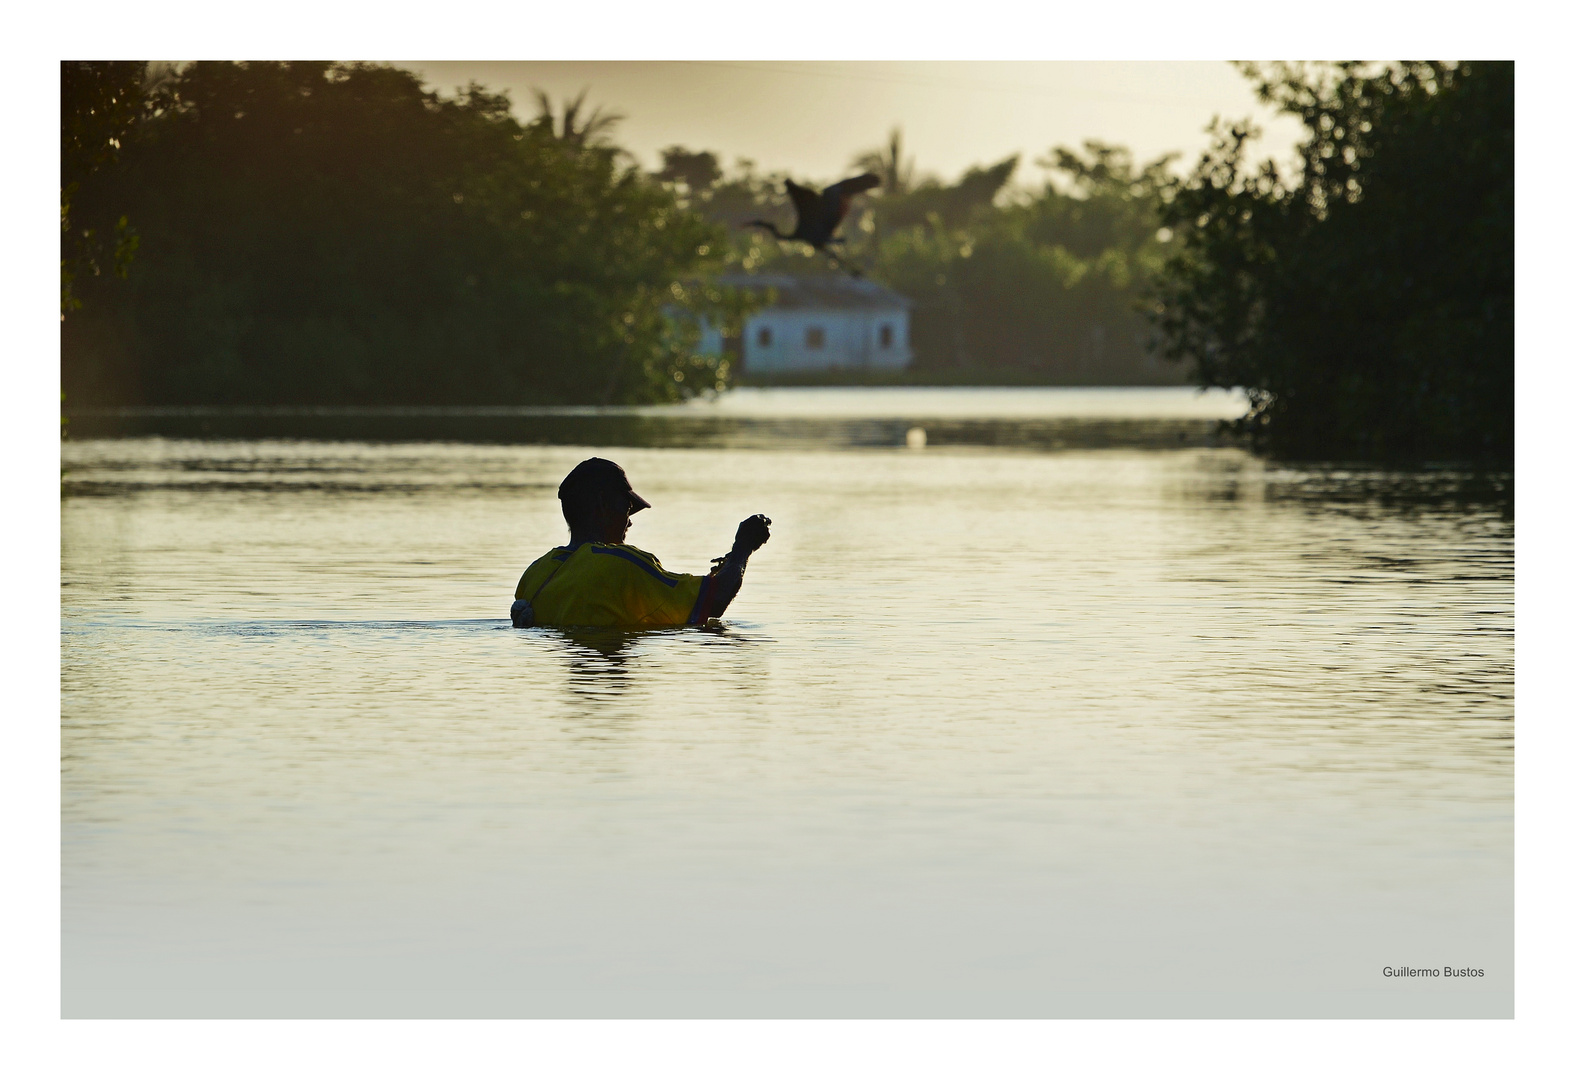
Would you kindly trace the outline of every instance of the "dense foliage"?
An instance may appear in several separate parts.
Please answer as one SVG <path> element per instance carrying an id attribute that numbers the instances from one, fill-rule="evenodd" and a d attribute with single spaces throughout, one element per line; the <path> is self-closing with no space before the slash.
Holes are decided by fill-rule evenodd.
<path id="1" fill-rule="evenodd" d="M 154 72 L 141 63 L 62 64 L 62 353 L 64 387 L 74 403 L 345 404 L 615 403 L 671 400 L 732 381 L 729 358 L 695 355 L 700 315 L 735 332 L 749 299 L 710 284 L 719 270 L 835 273 L 826 257 L 743 226 L 755 217 L 793 224 L 781 173 L 761 174 L 746 160 L 724 170 L 716 153 L 669 146 L 658 171 L 643 174 L 610 138 L 620 115 L 538 94 L 535 120 L 516 121 L 506 98 L 475 86 L 451 98 L 424 91 L 414 74 L 383 66 L 316 63 L 205 63 Z M 1382 69 L 1357 64 L 1246 69 L 1264 99 L 1300 117 L 1309 131 L 1293 175 L 1249 163 L 1254 133 L 1244 125 L 1216 128 L 1216 144 L 1182 180 L 1165 157 L 1139 166 L 1123 148 L 1095 142 L 1050 151 L 1040 184 L 1021 183 L 1017 157 L 970 169 L 953 183 L 920 174 L 895 130 L 885 145 L 852 157 L 850 170 L 878 172 L 883 187 L 858 199 L 844 227 L 847 262 L 912 298 L 913 380 L 1078 383 L 1178 383 L 1247 388 L 1253 409 L 1241 427 L 1284 454 L 1375 457 L 1508 456 L 1512 442 L 1513 68 L 1508 64 L 1410 63 Z"/>
<path id="2" fill-rule="evenodd" d="M 915 301 L 911 326 L 916 376 L 1054 383 L 1159 383 L 1183 381 L 1181 368 L 1159 362 L 1142 309 L 1147 281 L 1163 260 L 1163 245 L 1156 237 L 1169 157 L 1137 167 L 1126 149 L 1090 141 L 1081 153 L 1058 147 L 1042 162 L 1050 177 L 1037 187 L 1013 186 L 1018 158 L 970 169 L 952 184 L 917 175 L 895 131 L 887 147 L 856 156 L 849 168 L 872 171 L 883 178 L 882 188 L 858 201 L 844 228 L 849 262 Z M 791 228 L 792 212 L 782 192 L 783 175 L 757 175 L 748 161 L 724 177 L 713 155 L 674 147 L 665 152 L 662 176 L 686 204 L 734 230 L 730 259 L 746 271 L 766 268 L 804 274 L 830 272 L 827 260 L 798 243 L 781 244 L 762 233 L 740 230 L 740 223 L 761 216 Z"/>
<path id="3" fill-rule="evenodd" d="M 1003 192 L 1018 163 L 1014 157 L 990 167 L 969 170 L 954 185 L 921 184 L 878 208 L 869 247 L 874 272 L 916 301 L 911 331 L 920 366 L 1029 374 L 1060 383 L 1153 383 L 1179 380 L 1180 372 L 1156 362 L 1139 305 L 1149 274 L 1159 266 L 1162 247 L 1156 239 L 1158 204 L 1167 158 L 1137 168 L 1126 150 L 1090 141 L 1082 155 L 1060 147 L 1042 162 L 1053 176 L 1036 189 Z"/>
<path id="4" fill-rule="evenodd" d="M 76 98 L 136 105 L 133 119 L 116 112 L 113 155 L 96 127 L 88 151 L 73 151 L 73 132 L 84 126 L 66 79 L 63 212 L 73 221 L 113 223 L 84 257 L 79 230 L 66 232 L 63 278 L 82 307 L 67 314 L 63 328 L 63 380 L 71 400 L 81 403 L 602 403 L 670 400 L 728 379 L 725 361 L 694 356 L 695 313 L 737 318 L 738 301 L 698 284 L 725 244 L 721 230 L 677 206 L 670 191 L 629 166 L 600 137 L 613 119 L 596 113 L 577 121 L 570 101 L 560 124 L 547 112 L 531 124 L 514 120 L 507 99 L 474 86 L 450 100 L 424 91 L 415 75 L 388 67 L 315 63 L 198 63 L 152 85 Z M 141 238 L 132 274 L 80 273 L 86 258 L 112 266 L 115 222 Z M 117 69 L 97 81 L 124 81 L 127 72 Z M 92 170 L 70 164 L 96 152 Z"/>
<path id="5" fill-rule="evenodd" d="M 1283 177 L 1272 164 L 1250 169 L 1246 157 L 1253 133 L 1244 125 L 1217 129 L 1217 142 L 1165 207 L 1165 224 L 1175 230 L 1177 251 L 1160 278 L 1158 319 L 1171 356 L 1192 362 L 1203 385 L 1247 387 L 1253 409 L 1242 426 L 1278 452 L 1294 455 L 1388 458 L 1492 458 L 1511 454 L 1513 433 L 1513 71 L 1509 63 L 1417 63 L 1376 70 L 1352 63 L 1311 70 L 1291 67 L 1248 68 L 1264 100 L 1300 117 L 1308 130 L 1297 176 Z"/>
<path id="6" fill-rule="evenodd" d="M 68 61 L 61 64 L 61 227 L 63 236 L 61 268 L 61 314 L 81 307 L 74 288 L 79 278 L 111 273 L 124 279 L 140 238 L 126 215 L 118 209 L 115 199 L 102 197 L 86 206 L 74 203 L 84 183 L 100 171 L 116 163 L 124 140 L 129 136 L 142 112 L 147 66 L 139 62 L 94 62 Z"/>

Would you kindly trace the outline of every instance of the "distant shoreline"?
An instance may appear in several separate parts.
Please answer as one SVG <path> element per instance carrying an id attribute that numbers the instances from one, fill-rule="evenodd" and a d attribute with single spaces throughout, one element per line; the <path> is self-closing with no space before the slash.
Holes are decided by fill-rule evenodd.
<path id="1" fill-rule="evenodd" d="M 1086 388 L 1095 387 L 1132 387 L 1155 388 L 1196 387 L 1196 383 L 1168 361 L 1174 378 L 1117 380 L 1092 372 L 1085 378 L 1070 378 L 1063 372 L 1049 372 L 976 368 L 913 370 L 842 368 L 826 369 L 809 372 L 759 373 L 739 372 L 735 385 L 744 387 L 881 386 L 930 386 L 991 388 L 1046 387 Z"/>
<path id="2" fill-rule="evenodd" d="M 1187 385 L 1173 386 L 1092 384 L 1088 385 L 899 383 L 765 383 L 743 382 L 719 394 L 708 393 L 680 402 L 653 404 L 595 405 L 497 404 L 472 405 L 350 404 L 167 403 L 151 404 L 63 403 L 62 414 L 67 419 L 247 418 L 409 418 L 648 417 L 698 416 L 729 401 L 767 401 L 754 395 L 772 391 L 819 391 L 824 390 L 955 391 L 985 395 L 1023 391 L 1066 391 L 1078 398 L 1113 391 L 1115 400 L 1146 392 L 1216 398 L 1230 392 Z M 1198 414 L 1188 410 L 1178 414 L 1167 408 L 1155 413 L 1122 409 L 1112 413 L 1094 412 L 1109 419 L 1228 418 L 1227 413 Z M 1086 409 L 1042 414 L 1031 408 L 1025 414 L 1010 406 L 1003 412 L 982 414 L 975 419 L 1000 419 L 1090 415 Z M 817 398 L 809 413 L 795 408 L 790 415 L 815 415 L 830 399 Z M 906 403 L 890 413 L 877 409 L 868 416 L 907 415 L 911 406 Z M 838 409 L 825 418 L 843 415 Z M 1009 399 L 1014 403 L 1038 398 Z M 944 408 L 938 417 L 952 412 Z"/>

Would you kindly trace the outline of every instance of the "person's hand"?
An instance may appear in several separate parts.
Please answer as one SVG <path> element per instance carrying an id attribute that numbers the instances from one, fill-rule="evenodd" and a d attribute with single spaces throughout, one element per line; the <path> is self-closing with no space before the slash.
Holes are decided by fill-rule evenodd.
<path id="1" fill-rule="evenodd" d="M 760 513 L 741 522 L 736 533 L 733 549 L 734 553 L 750 554 L 766 543 L 770 535 L 769 528 L 771 520 Z"/>

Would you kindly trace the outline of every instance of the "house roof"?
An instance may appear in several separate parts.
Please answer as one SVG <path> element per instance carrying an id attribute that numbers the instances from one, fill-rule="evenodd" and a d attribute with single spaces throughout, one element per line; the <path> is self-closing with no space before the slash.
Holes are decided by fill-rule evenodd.
<path id="1" fill-rule="evenodd" d="M 864 279 L 856 279 L 845 275 L 803 276 L 780 274 L 758 274 L 754 275 L 725 275 L 720 280 L 721 284 L 741 288 L 776 289 L 776 301 L 767 310 L 798 309 L 841 309 L 886 310 L 912 307 L 913 301 L 882 284 Z"/>

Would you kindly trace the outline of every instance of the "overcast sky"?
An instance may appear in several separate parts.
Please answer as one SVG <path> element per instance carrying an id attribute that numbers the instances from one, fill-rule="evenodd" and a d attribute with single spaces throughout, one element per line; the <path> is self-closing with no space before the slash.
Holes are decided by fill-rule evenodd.
<path id="1" fill-rule="evenodd" d="M 883 144 L 892 126 L 900 126 L 919 169 L 953 179 L 970 165 L 987 164 L 1020 152 L 1019 181 L 1037 182 L 1044 174 L 1033 162 L 1056 144 L 1077 146 L 1090 137 L 1130 147 L 1141 163 L 1168 151 L 1180 151 L 1189 165 L 1208 142 L 1204 129 L 1215 114 L 1231 120 L 1251 115 L 1266 129 L 1264 148 L 1282 161 L 1299 136 L 1300 124 L 1272 113 L 1257 102 L 1245 77 L 1225 62 L 1097 62 L 721 61 L 687 62 L 565 61 L 455 62 L 391 61 L 400 67 L 419 72 L 432 88 L 446 93 L 473 80 L 509 93 L 522 120 L 535 114 L 532 86 L 548 92 L 556 102 L 589 87 L 587 103 L 626 114 L 613 136 L 648 168 L 657 165 L 661 148 L 676 144 L 716 152 L 729 167 L 737 157 L 751 158 L 762 171 L 782 170 L 800 178 L 825 181 L 842 175 L 855 153 Z"/>

